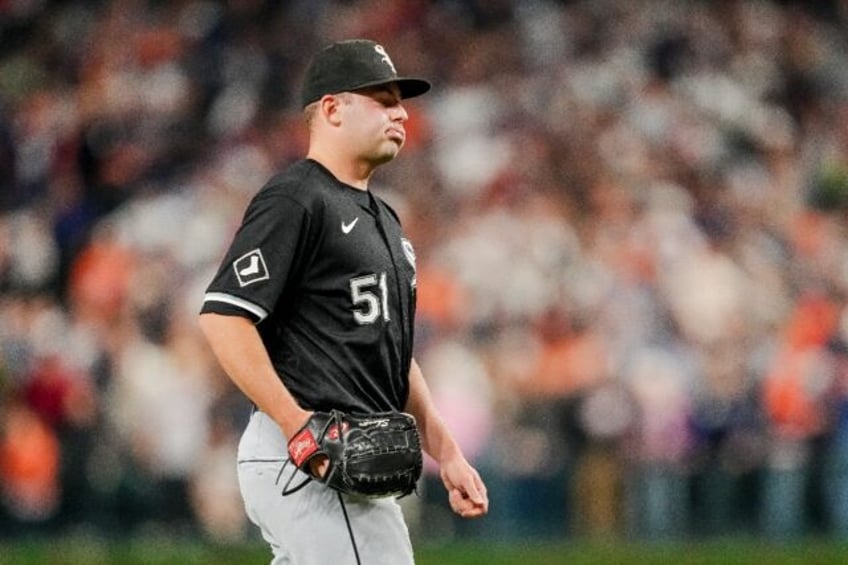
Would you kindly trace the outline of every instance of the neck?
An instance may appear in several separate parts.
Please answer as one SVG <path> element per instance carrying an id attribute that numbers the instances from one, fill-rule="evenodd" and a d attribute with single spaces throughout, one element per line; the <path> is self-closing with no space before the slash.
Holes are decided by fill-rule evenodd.
<path id="1" fill-rule="evenodd" d="M 311 159 L 319 163 L 331 172 L 338 180 L 355 188 L 363 190 L 367 190 L 369 181 L 375 167 L 354 159 L 349 158 L 341 152 L 326 151 L 316 146 L 312 146 L 305 157 Z"/>

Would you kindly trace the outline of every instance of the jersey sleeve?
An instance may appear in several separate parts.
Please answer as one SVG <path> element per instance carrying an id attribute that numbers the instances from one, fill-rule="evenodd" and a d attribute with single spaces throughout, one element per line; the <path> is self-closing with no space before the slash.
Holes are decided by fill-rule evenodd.
<path id="1" fill-rule="evenodd" d="M 305 207 L 299 202 L 280 192 L 260 193 L 247 208 L 242 222 L 215 276 L 205 292 L 201 313 L 212 312 L 227 315 L 239 315 L 247 317 L 257 323 L 263 320 L 271 313 L 302 259 L 302 254 L 310 217 Z"/>

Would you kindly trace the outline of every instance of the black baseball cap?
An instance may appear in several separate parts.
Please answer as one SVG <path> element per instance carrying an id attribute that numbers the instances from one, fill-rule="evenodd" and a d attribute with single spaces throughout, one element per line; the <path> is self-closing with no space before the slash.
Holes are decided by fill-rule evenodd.
<path id="1" fill-rule="evenodd" d="M 314 56 L 307 70 L 301 94 L 301 102 L 304 107 L 326 95 L 390 83 L 397 83 L 403 99 L 419 96 L 430 90 L 431 84 L 424 79 L 398 76 L 394 65 L 384 48 L 376 42 L 365 39 L 353 39 L 336 42 L 326 47 Z"/>

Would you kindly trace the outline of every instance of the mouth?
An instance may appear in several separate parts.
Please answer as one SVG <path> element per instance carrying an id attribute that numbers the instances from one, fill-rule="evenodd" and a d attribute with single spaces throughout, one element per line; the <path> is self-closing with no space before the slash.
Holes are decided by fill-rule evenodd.
<path id="1" fill-rule="evenodd" d="M 399 143 L 403 144 L 405 140 L 405 131 L 402 129 L 393 127 L 387 130 L 387 135 L 390 139 Z"/>

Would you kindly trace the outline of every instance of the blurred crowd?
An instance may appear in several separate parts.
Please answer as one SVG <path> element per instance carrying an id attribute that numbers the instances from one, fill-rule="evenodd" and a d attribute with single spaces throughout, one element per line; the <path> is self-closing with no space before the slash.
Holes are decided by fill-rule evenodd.
<path id="1" fill-rule="evenodd" d="M 450 519 L 430 461 L 420 496 L 405 502 L 411 525 L 420 535 L 627 536 L 655 539 L 746 533 L 783 539 L 813 533 L 848 537 L 848 64 L 848 1 L 511 0 L 71 1 L 0 1 L 0 537 L 40 531 L 183 532 L 236 541 L 250 535 L 237 489 L 234 448 L 250 407 L 213 361 L 195 326 L 202 295 L 251 197 L 271 174 L 304 154 L 306 141 L 297 100 L 301 74 L 312 52 L 337 38 L 370 37 L 384 44 L 402 73 L 427 76 L 434 92 L 409 102 L 408 142 L 399 159 L 379 171 L 372 187 L 395 207 L 416 247 L 419 283 L 417 356 L 445 418 L 489 485 L 492 515 L 471 525 Z"/>

